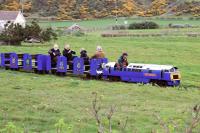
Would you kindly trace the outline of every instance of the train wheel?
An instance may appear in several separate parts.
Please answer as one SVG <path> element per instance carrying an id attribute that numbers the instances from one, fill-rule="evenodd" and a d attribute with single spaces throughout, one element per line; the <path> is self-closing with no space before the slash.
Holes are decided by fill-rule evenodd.
<path id="1" fill-rule="evenodd" d="M 49 71 L 45 71 L 45 74 L 49 74 Z"/>
<path id="2" fill-rule="evenodd" d="M 158 85 L 161 87 L 166 87 L 167 86 L 167 82 L 165 81 L 158 81 L 157 84 Z"/>
<path id="3" fill-rule="evenodd" d="M 51 70 L 52 75 L 53 74 L 56 74 L 56 70 Z"/>
<path id="4" fill-rule="evenodd" d="M 91 78 L 91 75 L 90 74 L 86 74 L 86 78 L 89 79 Z"/>
<path id="5" fill-rule="evenodd" d="M 34 73 L 37 73 L 39 71 L 36 69 L 34 69 Z"/>
<path id="6" fill-rule="evenodd" d="M 120 77 L 115 76 L 111 76 L 107 79 L 109 79 L 109 81 L 116 81 L 114 82 L 119 81 L 120 81 Z"/>
<path id="7" fill-rule="evenodd" d="M 165 81 L 155 80 L 151 80 L 150 83 L 154 86 L 158 85 L 158 86 L 162 87 L 166 87 L 167 86 L 167 82 Z"/>

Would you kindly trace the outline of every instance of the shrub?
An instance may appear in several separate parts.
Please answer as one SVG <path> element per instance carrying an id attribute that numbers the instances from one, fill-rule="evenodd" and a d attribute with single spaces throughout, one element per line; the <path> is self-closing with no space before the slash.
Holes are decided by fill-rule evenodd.
<path id="1" fill-rule="evenodd" d="M 40 38 L 40 34 L 42 31 L 42 30 L 38 24 L 36 23 L 38 22 L 33 21 L 32 20 L 31 25 L 26 25 L 25 30 L 25 38 L 28 39 L 32 38 L 32 37 L 36 38 Z"/>
<path id="2" fill-rule="evenodd" d="M 76 31 L 72 32 L 72 35 L 75 36 L 80 37 L 85 35 L 84 32 L 80 31 Z"/>
<path id="3" fill-rule="evenodd" d="M 58 39 L 57 38 L 57 35 L 53 30 L 52 28 L 47 28 L 47 29 L 41 32 L 40 36 L 41 40 L 45 41 L 49 41 L 53 39 L 54 40 Z"/>
<path id="4" fill-rule="evenodd" d="M 130 24 L 128 28 L 131 29 L 158 29 L 159 27 L 159 25 L 157 23 L 153 22 L 150 21 L 150 22 L 145 21 L 147 22 L 134 23 Z"/>
<path id="5" fill-rule="evenodd" d="M 112 30 L 124 30 L 128 28 L 124 25 L 114 25 L 113 27 L 112 25 Z"/>
<path id="6" fill-rule="evenodd" d="M 12 45 L 20 45 L 21 43 L 21 41 L 23 41 L 25 37 L 24 34 L 24 28 L 20 25 L 19 24 L 7 23 L 5 26 L 5 28 L 1 34 L 0 35 L 0 40 L 1 40 L 7 44 Z"/>

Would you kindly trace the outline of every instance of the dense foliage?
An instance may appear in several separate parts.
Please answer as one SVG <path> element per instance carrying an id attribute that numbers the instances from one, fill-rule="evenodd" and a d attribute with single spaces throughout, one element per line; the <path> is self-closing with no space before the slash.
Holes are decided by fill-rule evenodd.
<path id="1" fill-rule="evenodd" d="M 44 29 L 44 30 L 40 28 L 40 26 L 34 21 L 30 24 L 32 25 L 26 25 L 26 27 L 22 27 L 21 25 L 17 24 L 9 23 L 9 22 L 5 25 L 5 29 L 3 31 L 0 35 L 0 40 L 2 41 L 6 44 L 11 45 L 20 45 L 22 41 L 28 40 L 32 38 L 36 39 L 43 42 L 52 40 L 53 39 L 57 39 L 57 34 L 50 28 Z"/>
<path id="2" fill-rule="evenodd" d="M 0 40 L 6 43 L 7 44 L 20 45 L 21 43 L 21 41 L 23 41 L 25 37 L 24 34 L 25 36 L 24 32 L 24 28 L 20 25 L 19 24 L 7 23 L 5 27 L 5 29 L 0 35 Z"/>
<path id="3" fill-rule="evenodd" d="M 147 22 L 133 23 L 129 25 L 129 29 L 158 29 L 159 27 L 159 25 L 157 23 L 153 22 L 149 22 L 145 21 Z"/>
<path id="4" fill-rule="evenodd" d="M 51 16 L 56 19 L 60 20 L 79 19 L 101 18 L 105 17 L 116 16 L 129 16 L 136 15 L 146 17 L 156 16 L 166 14 L 168 13 L 177 15 L 186 14 L 191 14 L 194 16 L 200 16 L 200 1 L 195 2 L 191 1 L 187 2 L 180 0 L 102 0 L 46 0 L 24 0 L 23 8 L 26 16 L 30 15 L 30 13 L 37 14 L 44 17 Z M 0 9 L 7 10 L 18 10 L 22 8 L 21 4 L 20 4 L 19 0 L 0 0 Z"/>

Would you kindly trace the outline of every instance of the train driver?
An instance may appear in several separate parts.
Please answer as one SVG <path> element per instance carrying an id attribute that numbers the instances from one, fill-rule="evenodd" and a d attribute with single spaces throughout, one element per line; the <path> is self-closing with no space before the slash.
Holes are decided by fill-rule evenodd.
<path id="1" fill-rule="evenodd" d="M 127 61 L 128 54 L 125 52 L 123 53 L 122 54 L 119 58 L 117 64 L 118 69 L 119 68 L 123 68 L 128 66 L 128 59 Z"/>
<path id="2" fill-rule="evenodd" d="M 92 59 L 105 58 L 105 52 L 104 54 L 103 50 L 101 46 L 97 46 L 95 54 L 91 57 Z"/>
<path id="3" fill-rule="evenodd" d="M 51 59 L 51 63 L 52 67 L 56 67 L 57 59 L 57 57 L 61 55 L 59 48 L 60 47 L 56 44 L 54 44 L 53 48 L 48 51 L 49 56 L 50 54 Z"/>

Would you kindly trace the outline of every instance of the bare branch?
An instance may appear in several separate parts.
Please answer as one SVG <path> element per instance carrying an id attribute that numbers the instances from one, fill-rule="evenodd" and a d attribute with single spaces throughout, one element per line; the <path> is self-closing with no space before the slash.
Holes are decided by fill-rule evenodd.
<path id="1" fill-rule="evenodd" d="M 194 116 L 189 127 L 187 128 L 186 129 L 186 133 L 192 133 L 193 129 L 197 127 L 200 122 L 200 105 L 195 105 L 197 106 L 194 106 L 193 110 Z"/>
<path id="2" fill-rule="evenodd" d="M 112 133 L 112 125 L 111 120 L 112 122 L 112 117 L 116 109 L 116 106 L 111 106 L 109 111 L 107 115 L 107 119 L 109 120 L 109 133 Z"/>
<path id="3" fill-rule="evenodd" d="M 162 126 L 165 131 L 165 133 L 170 133 L 170 130 L 165 122 L 161 119 L 159 115 L 155 115 L 155 116 L 159 122 L 161 126 Z"/>
<path id="4" fill-rule="evenodd" d="M 94 116 L 96 121 L 98 125 L 98 133 L 103 133 L 104 131 L 104 129 L 100 118 L 99 113 L 101 109 L 100 105 L 98 104 L 98 100 L 97 93 L 95 92 L 91 93 L 94 95 L 94 98 L 92 102 L 92 110 L 93 116 Z"/>
<path id="5" fill-rule="evenodd" d="M 124 125 L 123 123 L 119 124 L 122 126 L 120 128 L 122 133 L 124 133 L 127 126 L 128 120 L 128 115 L 125 120 Z"/>

